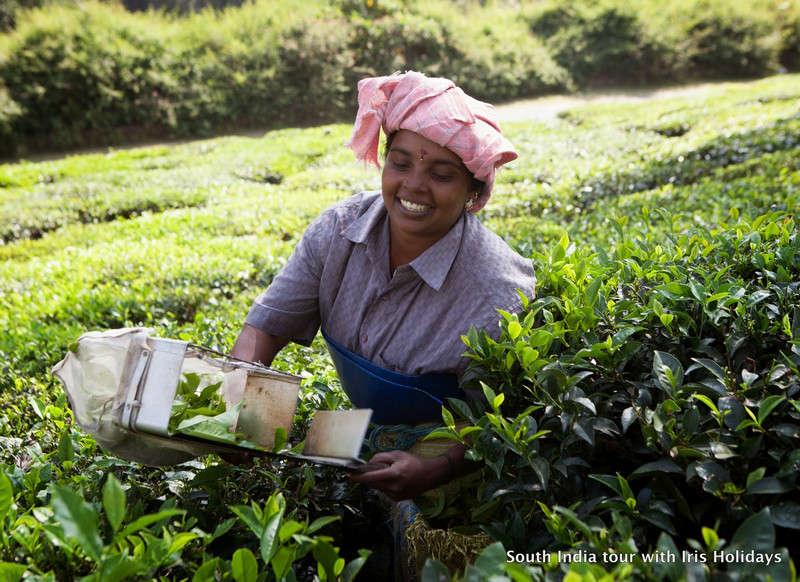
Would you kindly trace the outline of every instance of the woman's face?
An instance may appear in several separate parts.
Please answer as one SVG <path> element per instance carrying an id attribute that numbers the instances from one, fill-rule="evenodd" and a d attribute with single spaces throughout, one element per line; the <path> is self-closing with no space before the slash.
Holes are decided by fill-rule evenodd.
<path id="1" fill-rule="evenodd" d="M 382 195 L 389 214 L 392 234 L 397 233 L 419 239 L 429 239 L 431 245 L 444 236 L 457 221 L 471 195 L 472 177 L 459 157 L 452 151 L 439 145 L 416 133 L 406 130 L 398 130 L 387 153 L 382 175 Z"/>

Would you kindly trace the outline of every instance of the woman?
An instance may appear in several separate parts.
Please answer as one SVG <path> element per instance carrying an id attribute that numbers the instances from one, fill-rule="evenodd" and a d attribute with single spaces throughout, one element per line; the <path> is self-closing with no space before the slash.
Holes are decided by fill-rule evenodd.
<path id="1" fill-rule="evenodd" d="M 255 300 L 231 355 L 268 365 L 289 340 L 308 345 L 322 327 L 345 389 L 356 406 L 374 408 L 374 421 L 389 425 L 441 420 L 441 405 L 420 413 L 428 404 L 461 393 L 457 384 L 468 363 L 462 338 L 473 326 L 495 337 L 499 334 L 497 309 L 514 312 L 522 308 L 518 290 L 531 297 L 536 283 L 532 266 L 482 225 L 474 215 L 490 198 L 497 168 L 518 157 L 512 145 L 501 133 L 491 106 L 468 97 L 450 81 L 412 72 L 362 80 L 359 84 L 359 111 L 349 143 L 359 160 L 378 165 L 378 144 L 381 127 L 388 138 L 380 192 L 363 192 L 326 210 L 310 225 L 286 265 L 266 291 Z M 378 489 L 394 500 L 409 499 L 470 472 L 472 464 L 463 458 L 466 448 L 458 444 L 428 459 L 397 447 L 377 454 L 371 460 L 387 464 L 387 468 L 351 476 L 352 480 Z M 350 369 L 339 369 L 354 357 L 369 371 L 349 381 Z"/>

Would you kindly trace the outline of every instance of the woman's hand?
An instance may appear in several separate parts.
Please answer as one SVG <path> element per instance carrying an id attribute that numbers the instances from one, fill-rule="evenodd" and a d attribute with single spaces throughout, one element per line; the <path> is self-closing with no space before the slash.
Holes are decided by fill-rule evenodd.
<path id="1" fill-rule="evenodd" d="M 376 454 L 371 458 L 371 462 L 386 463 L 389 467 L 363 473 L 350 473 L 349 480 L 372 487 L 381 491 L 394 501 L 409 499 L 429 490 L 442 486 L 448 482 L 451 474 L 450 464 L 446 457 L 425 458 L 402 451 L 391 451 Z"/>

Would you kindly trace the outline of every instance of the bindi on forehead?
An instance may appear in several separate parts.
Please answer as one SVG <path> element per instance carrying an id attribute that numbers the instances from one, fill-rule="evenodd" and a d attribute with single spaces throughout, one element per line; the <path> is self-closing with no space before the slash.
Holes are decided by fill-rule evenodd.
<path id="1" fill-rule="evenodd" d="M 426 149 L 422 148 L 421 147 L 420 154 L 420 161 L 424 161 L 424 156 L 428 154 L 428 152 Z"/>

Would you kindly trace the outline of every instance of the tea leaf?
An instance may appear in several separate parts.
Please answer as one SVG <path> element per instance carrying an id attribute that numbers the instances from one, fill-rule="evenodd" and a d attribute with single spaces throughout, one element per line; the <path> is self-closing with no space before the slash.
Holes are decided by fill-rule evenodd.
<path id="1" fill-rule="evenodd" d="M 103 507 L 108 520 L 114 533 L 118 532 L 126 513 L 126 498 L 125 493 L 119 482 L 113 474 L 109 474 L 103 489 Z"/>
<path id="2" fill-rule="evenodd" d="M 76 541 L 79 546 L 89 558 L 96 562 L 100 562 L 103 546 L 97 527 L 98 516 L 92 507 L 85 501 L 81 495 L 67 488 L 56 486 L 53 490 L 53 498 L 52 505 L 54 513 L 58 520 L 61 528 L 67 537 Z"/>

